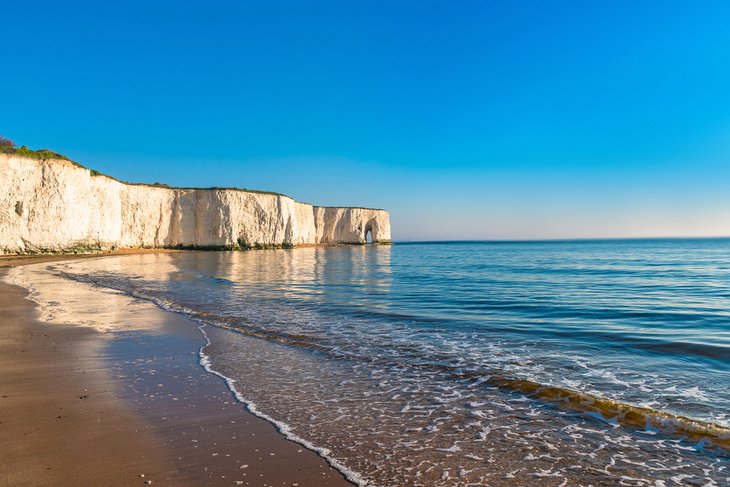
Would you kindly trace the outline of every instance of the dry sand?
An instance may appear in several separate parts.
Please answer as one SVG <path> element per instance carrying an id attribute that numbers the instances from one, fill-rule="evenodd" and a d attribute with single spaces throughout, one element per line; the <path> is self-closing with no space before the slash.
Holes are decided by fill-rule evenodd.
<path id="1" fill-rule="evenodd" d="M 0 486 L 90 485 L 154 485 L 343 486 L 352 485 L 315 453 L 285 439 L 271 424 L 246 412 L 219 378 L 205 372 L 197 362 L 197 350 L 204 341 L 195 325 L 184 317 L 157 309 L 149 313 L 148 320 L 155 320 L 155 332 L 100 333 L 89 328 L 39 323 L 35 304 L 25 298 L 26 290 L 0 281 L 0 351 L 3 361 L 0 381 Z M 39 258 L 3 258 L 0 266 L 64 259 L 69 257 L 51 256 Z"/>

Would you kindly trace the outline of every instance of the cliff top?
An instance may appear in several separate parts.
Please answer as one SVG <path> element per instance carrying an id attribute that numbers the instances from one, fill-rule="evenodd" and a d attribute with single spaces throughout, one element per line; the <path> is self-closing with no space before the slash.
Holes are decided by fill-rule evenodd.
<path id="1" fill-rule="evenodd" d="M 57 162 L 63 164 L 69 164 L 88 171 L 92 177 L 105 177 L 126 185 L 141 186 L 170 189 L 195 190 L 219 190 L 238 191 L 259 194 L 263 194 L 286 197 L 295 200 L 291 196 L 284 194 L 275 192 L 234 187 L 177 187 L 157 182 L 153 183 L 138 183 L 125 181 L 89 168 L 71 159 L 66 156 L 47 149 L 33 150 L 26 147 L 27 146 L 16 147 L 14 143 L 8 139 L 0 135 L 0 155 L 15 156 L 52 162 Z M 338 207 L 336 208 L 378 210 L 385 211 L 381 209 L 360 207 Z M 314 205 L 312 205 L 325 208 L 328 206 Z"/>
<path id="2" fill-rule="evenodd" d="M 218 190 L 233 190 L 261 194 L 266 194 L 289 197 L 290 196 L 274 192 L 231 187 L 209 187 L 205 188 L 185 187 L 173 187 L 162 183 L 156 182 L 151 184 L 147 183 L 140 183 L 125 181 L 103 173 L 94 169 L 90 169 L 62 154 L 57 153 L 48 149 L 33 150 L 23 146 L 19 148 L 15 147 L 4 147 L 0 144 L 0 154 L 12 155 L 46 161 L 57 161 L 68 164 L 69 163 L 76 167 L 90 171 L 92 177 L 105 177 L 127 185 L 167 188 L 168 189 L 195 189 Z"/>

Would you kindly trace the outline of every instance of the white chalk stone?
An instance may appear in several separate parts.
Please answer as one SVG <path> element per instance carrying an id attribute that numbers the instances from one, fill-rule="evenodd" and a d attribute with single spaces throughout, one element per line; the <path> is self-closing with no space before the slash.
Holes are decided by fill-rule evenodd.
<path id="1" fill-rule="evenodd" d="M 93 175 L 91 171 L 64 160 L 43 160 L 0 154 L 0 253 L 17 253 L 121 248 L 158 247 L 197 247 L 272 246 L 329 243 L 364 243 L 369 231 L 373 242 L 390 240 L 389 214 L 385 210 L 356 208 L 319 207 L 297 202 L 288 196 L 231 189 L 182 189 L 126 184 L 102 175 Z"/>

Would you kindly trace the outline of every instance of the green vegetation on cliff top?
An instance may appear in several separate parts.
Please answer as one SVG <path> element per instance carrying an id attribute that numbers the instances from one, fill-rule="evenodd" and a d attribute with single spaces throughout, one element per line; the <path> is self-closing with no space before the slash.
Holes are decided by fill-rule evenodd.
<path id="1" fill-rule="evenodd" d="M 29 149 L 24 145 L 19 148 L 15 146 L 14 142 L 0 135 L 0 153 L 18 155 L 24 157 L 39 159 L 59 159 L 66 160 L 80 167 L 84 167 L 74 161 L 72 161 L 67 157 L 47 149 L 33 150 Z"/>
<path id="2" fill-rule="evenodd" d="M 17 147 L 13 141 L 1 135 L 0 136 L 0 154 L 7 154 L 36 159 L 45 160 L 58 159 L 67 161 L 80 168 L 89 170 L 92 176 L 101 176 L 109 178 L 124 184 L 135 185 L 173 189 L 185 189 L 232 190 L 263 194 L 267 194 L 279 196 L 287 196 L 280 193 L 242 188 L 230 187 L 217 187 L 201 188 L 183 187 L 177 188 L 162 183 L 156 182 L 152 184 L 144 183 L 133 183 L 116 178 L 92 169 L 89 169 L 77 162 L 72 160 L 66 156 L 47 149 L 34 150 L 30 149 L 25 146 Z"/>
<path id="3" fill-rule="evenodd" d="M 80 168 L 89 170 L 92 176 L 101 176 L 109 178 L 124 184 L 162 188 L 192 190 L 196 189 L 215 190 L 230 190 L 247 192 L 252 193 L 291 197 L 282 193 L 233 187 L 211 187 L 205 188 L 183 187 L 173 187 L 162 183 L 156 182 L 152 184 L 144 183 L 133 183 L 121 180 L 92 169 L 89 169 L 77 162 L 72 160 L 66 156 L 47 149 L 33 150 L 28 148 L 24 145 L 18 148 L 12 140 L 0 135 L 0 154 L 7 154 L 16 155 L 29 158 L 44 160 L 58 159 L 67 161 Z M 372 208 L 350 207 L 337 207 L 344 208 L 370 209 Z"/>

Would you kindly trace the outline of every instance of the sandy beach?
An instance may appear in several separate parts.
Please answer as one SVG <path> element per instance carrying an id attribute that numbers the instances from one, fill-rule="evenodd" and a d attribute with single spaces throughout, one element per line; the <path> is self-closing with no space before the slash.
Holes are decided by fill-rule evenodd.
<path id="1" fill-rule="evenodd" d="M 103 333 L 87 327 L 50 324 L 39 321 L 36 305 L 26 298 L 27 290 L 2 281 L 7 269 L 0 269 L 0 344 L 4 360 L 4 372 L 0 377 L 0 484 L 9 486 L 78 485 L 160 485 L 343 486 L 352 484 L 316 454 L 284 438 L 271 424 L 245 411 L 220 378 L 208 373 L 199 365 L 197 351 L 205 341 L 194 323 L 182 316 L 155 308 L 147 310 L 135 331 Z M 80 257 L 47 256 L 34 258 L 2 258 L 1 267 Z"/>

